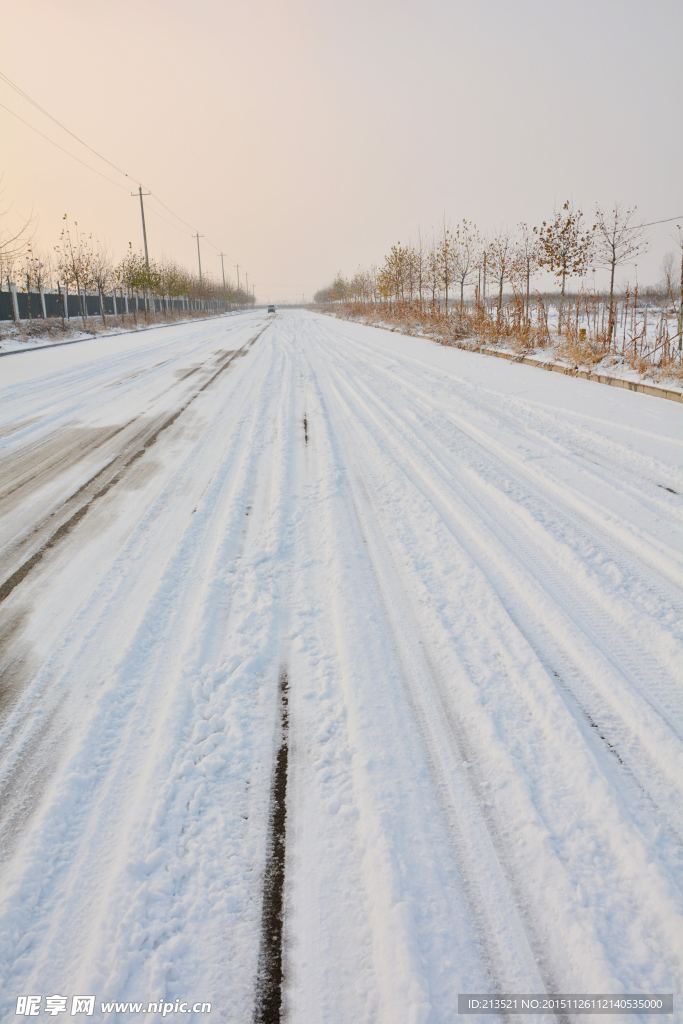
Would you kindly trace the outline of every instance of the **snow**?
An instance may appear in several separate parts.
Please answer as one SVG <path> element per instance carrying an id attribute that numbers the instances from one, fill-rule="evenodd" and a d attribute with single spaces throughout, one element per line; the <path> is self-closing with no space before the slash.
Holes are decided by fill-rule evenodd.
<path id="1" fill-rule="evenodd" d="M 399 306 L 392 319 L 381 305 L 366 307 L 364 312 L 358 313 L 352 306 L 350 312 L 343 307 L 326 310 L 326 314 L 413 336 L 421 337 L 470 350 L 526 362 L 546 368 L 562 368 L 562 372 L 608 378 L 608 383 L 616 380 L 651 386 L 682 396 L 680 364 L 661 362 L 662 352 L 659 320 L 648 321 L 647 341 L 643 342 L 641 321 L 635 350 L 640 355 L 640 369 L 633 364 L 634 344 L 631 334 L 624 341 L 620 327 L 615 341 L 616 353 L 606 353 L 601 356 L 585 351 L 581 353 L 582 346 L 570 346 L 567 337 L 557 334 L 558 310 L 552 306 L 548 318 L 548 344 L 543 347 L 524 348 L 502 341 L 488 343 L 480 336 L 474 335 L 453 341 L 445 323 L 441 332 L 421 323 L 418 313 L 407 308 L 402 314 Z M 674 349 L 670 347 L 666 350 L 671 354 Z M 532 315 L 532 324 L 537 319 Z M 659 352 L 657 359 L 651 358 Z"/>
<path id="2" fill-rule="evenodd" d="M 86 341 L 93 341 L 100 345 L 103 340 L 141 334 L 150 330 L 155 331 L 171 325 L 171 321 L 156 322 L 154 315 L 149 323 L 142 313 L 135 325 L 127 327 L 121 325 L 118 319 L 111 316 L 107 323 L 103 324 L 100 316 L 88 317 L 90 331 L 79 329 L 80 319 L 72 317 L 63 328 L 61 319 L 30 321 L 24 320 L 19 323 L 12 321 L 0 321 L 0 356 L 41 349 L 59 348 Z M 226 313 L 213 314 L 225 318 L 243 315 L 244 311 L 234 310 Z M 204 319 L 199 312 L 195 319 Z M 192 319 L 187 319 L 184 324 L 192 323 Z"/>
<path id="3" fill-rule="evenodd" d="M 1 1012 L 10 1017 L 21 993 L 93 993 L 100 1000 L 209 1000 L 213 1012 L 182 1019 L 244 1022 L 253 1018 L 271 779 L 278 738 L 278 677 L 287 669 L 290 719 L 284 949 L 286 1020 L 300 1024 L 445 1024 L 455 1019 L 458 992 L 680 992 L 683 976 L 681 646 L 681 431 L 678 405 L 355 324 L 294 310 L 272 317 L 256 312 L 0 359 L 1 581 L 40 551 L 40 559 L 5 600 L 0 726 Z M 47 545 L 87 502 L 82 518 Z"/>

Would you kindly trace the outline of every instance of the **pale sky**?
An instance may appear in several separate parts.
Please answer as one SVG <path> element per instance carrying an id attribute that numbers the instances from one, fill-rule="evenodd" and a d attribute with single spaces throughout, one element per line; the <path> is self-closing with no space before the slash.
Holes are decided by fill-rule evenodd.
<path id="1" fill-rule="evenodd" d="M 202 232 L 202 267 L 220 278 L 220 248 L 226 253 L 226 270 L 239 262 L 263 302 L 309 298 L 339 270 L 347 275 L 382 258 L 393 243 L 467 216 L 483 231 L 546 219 L 568 197 L 590 217 L 595 202 L 637 204 L 644 221 L 683 216 L 683 149 L 681 128 L 683 5 L 679 0 L 573 0 L 449 0 L 305 0 L 244 2 L 125 0 L 112 4 L 90 0 L 38 0 L 29 7 L 5 4 L 2 16 L 0 70 L 81 138 L 147 187 L 192 227 L 173 227 L 158 216 L 179 223 L 150 198 L 146 208 L 150 256 L 167 255 L 196 270 L 196 245 L 190 229 Z M 0 146 L 5 206 L 12 202 L 10 222 L 34 212 L 36 242 L 47 248 L 57 243 L 64 213 L 120 256 L 129 241 L 141 248 L 139 203 L 127 194 L 138 186 L 104 164 L 0 81 L 0 102 L 123 187 L 107 182 L 56 149 L 0 106 Z M 672 247 L 673 224 L 651 229 L 652 251 L 637 267 L 640 281 L 656 281 L 663 253 Z"/>

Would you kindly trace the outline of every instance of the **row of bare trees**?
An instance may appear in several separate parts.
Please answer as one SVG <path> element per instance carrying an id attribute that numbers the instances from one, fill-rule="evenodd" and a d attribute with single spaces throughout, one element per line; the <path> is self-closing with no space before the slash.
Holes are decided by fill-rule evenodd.
<path id="1" fill-rule="evenodd" d="M 615 276 L 618 268 L 635 261 L 648 250 L 649 243 L 635 208 L 626 208 L 617 203 L 610 211 L 598 206 L 591 223 L 568 201 L 537 228 L 521 222 L 513 232 L 505 228 L 486 236 L 470 221 L 463 220 L 454 231 L 445 226 L 426 241 L 419 232 L 415 243 L 393 245 L 382 266 L 358 271 L 349 282 L 339 273 L 330 286 L 315 293 L 314 302 L 319 303 L 353 301 L 363 303 L 443 303 L 447 311 L 455 293 L 461 312 L 465 307 L 465 289 L 469 286 L 474 288 L 474 305 L 494 310 L 499 322 L 502 316 L 504 289 L 511 288 L 521 301 L 523 318 L 529 326 L 531 319 L 531 282 L 540 271 L 555 275 L 559 285 L 557 333 L 562 334 L 566 325 L 567 285 L 572 279 L 583 279 L 589 271 L 601 268 L 609 272 L 606 333 L 608 345 L 614 337 L 616 325 Z M 667 278 L 670 303 L 677 308 L 679 341 L 683 327 L 683 236 L 681 236 L 681 280 L 676 284 L 673 256 L 669 261 Z"/>
<path id="2" fill-rule="evenodd" d="M 20 232 L 3 231 L 3 223 L 0 217 L 0 288 L 14 285 L 28 295 L 28 310 L 31 317 L 31 296 L 42 289 L 65 288 L 78 296 L 79 312 L 86 320 L 85 298 L 88 293 L 99 295 L 101 315 L 106 319 L 104 296 L 117 292 L 131 296 L 141 296 L 146 304 L 155 299 L 167 300 L 170 307 L 176 299 L 213 301 L 238 306 L 254 305 L 254 297 L 228 281 L 224 285 L 205 273 L 201 279 L 171 260 L 146 260 L 142 253 L 134 251 L 131 245 L 122 259 L 115 261 L 106 247 L 89 234 L 80 230 L 77 223 L 71 226 L 66 214 L 59 242 L 51 251 L 39 250 L 30 238 L 26 239 L 26 224 Z"/>

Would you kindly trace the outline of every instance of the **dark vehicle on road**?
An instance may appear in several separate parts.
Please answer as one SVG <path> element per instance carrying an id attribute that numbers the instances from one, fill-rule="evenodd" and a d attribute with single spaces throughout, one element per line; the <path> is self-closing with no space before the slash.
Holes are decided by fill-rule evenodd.
<path id="1" fill-rule="evenodd" d="M 271 304 L 268 307 L 268 313 L 274 313 L 275 311 L 275 305 Z"/>

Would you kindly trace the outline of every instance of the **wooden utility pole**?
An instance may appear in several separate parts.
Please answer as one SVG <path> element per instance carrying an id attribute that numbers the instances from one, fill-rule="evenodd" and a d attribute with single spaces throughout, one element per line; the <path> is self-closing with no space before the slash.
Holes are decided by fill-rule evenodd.
<path id="1" fill-rule="evenodd" d="M 205 237 L 197 232 L 196 236 L 197 242 L 198 258 L 199 278 L 199 282 L 201 286 L 202 280 L 201 257 L 200 250 L 200 246 L 199 241 L 200 237 Z"/>
<path id="2" fill-rule="evenodd" d="M 139 195 L 141 214 L 144 249 L 146 266 L 149 267 L 148 248 L 146 233 L 146 229 L 143 200 L 143 195 L 150 195 L 150 192 L 143 193 L 141 185 L 139 186 L 138 193 L 131 193 L 132 196 Z"/>

